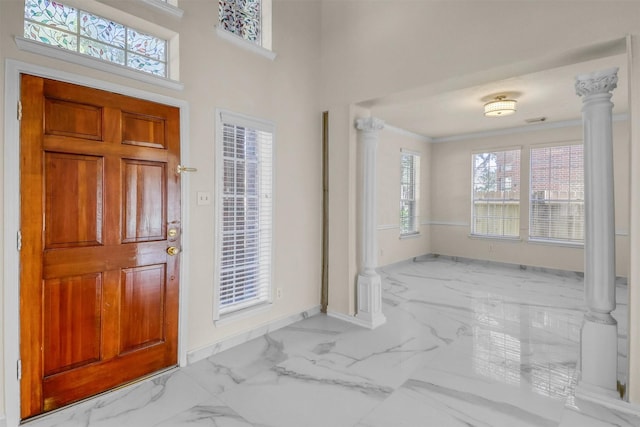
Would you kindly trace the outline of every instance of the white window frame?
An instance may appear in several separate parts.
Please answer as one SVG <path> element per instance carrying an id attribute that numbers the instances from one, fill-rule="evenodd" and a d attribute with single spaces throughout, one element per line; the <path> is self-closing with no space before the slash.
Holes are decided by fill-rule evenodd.
<path id="1" fill-rule="evenodd" d="M 522 215 L 521 212 L 520 187 L 512 192 L 518 195 L 518 199 L 505 198 L 504 185 L 496 182 L 494 191 L 503 193 L 502 198 L 476 198 L 476 156 L 482 154 L 496 154 L 510 152 L 518 152 L 519 156 L 520 166 L 518 172 L 519 182 L 522 183 L 521 169 L 522 151 L 522 147 L 505 147 L 505 148 L 481 150 L 473 151 L 471 158 L 471 223 L 470 237 L 477 237 L 510 240 L 520 240 L 520 223 Z M 476 204 L 483 201 L 494 201 L 502 205 L 503 213 L 500 218 L 502 225 L 502 233 L 483 233 L 478 231 L 476 219 L 477 219 Z M 505 234 L 504 222 L 510 217 L 504 217 L 504 207 L 510 204 L 518 204 L 517 234 Z M 505 166 L 504 172 L 513 172 L 513 165 Z"/>
<path id="2" fill-rule="evenodd" d="M 184 11 L 178 7 L 178 0 L 138 0 L 171 16 L 174 16 L 178 18 L 183 18 Z"/>
<path id="3" fill-rule="evenodd" d="M 552 194 L 562 192 L 553 190 L 549 187 L 544 190 L 544 194 L 538 194 L 538 191 L 534 191 L 534 167 L 533 169 L 534 150 L 550 149 L 581 146 L 584 150 L 584 145 L 579 141 L 569 141 L 559 144 L 545 145 L 541 145 L 530 147 L 529 153 L 530 161 L 529 185 L 530 189 L 529 194 L 529 217 L 528 240 L 535 243 L 545 243 L 566 246 L 575 246 L 580 247 L 584 246 L 584 233 L 586 224 L 584 218 L 584 162 L 580 163 L 583 170 L 583 179 L 582 186 L 583 190 L 581 195 L 576 194 L 574 198 L 569 190 L 566 198 L 560 198 L 561 194 Z M 534 205 L 539 202 L 565 204 L 569 206 L 572 202 L 582 201 L 583 207 L 582 227 L 583 235 L 582 239 L 578 239 L 551 237 L 547 237 L 532 236 L 534 217 Z M 567 184 L 571 189 L 571 176 L 569 176 L 569 181 Z M 550 224 L 550 227 L 557 226 Z"/>
<path id="4" fill-rule="evenodd" d="M 415 236 L 420 234 L 420 211 L 419 207 L 420 199 L 420 153 L 404 149 L 401 149 L 400 156 L 400 209 L 399 213 L 400 225 L 400 238 Z M 412 182 L 404 182 L 404 165 L 403 158 L 408 156 L 411 160 L 413 172 Z M 405 204 L 413 205 L 413 216 L 409 218 L 409 228 L 403 227 L 403 218 L 402 211 Z M 402 195 L 406 192 L 403 191 L 405 184 L 411 187 L 407 193 L 414 196 L 405 198 Z"/>
<path id="5" fill-rule="evenodd" d="M 78 8 L 143 32 L 167 40 L 167 77 L 163 77 L 73 51 L 25 38 L 22 33 L 13 37 L 19 49 L 25 51 L 117 75 L 161 87 L 176 90 L 181 90 L 185 87 L 179 80 L 179 34 L 173 31 L 97 1 L 93 0 L 63 0 L 62 3 L 71 7 Z M 20 18 L 24 23 L 24 7 Z"/>
<path id="6" fill-rule="evenodd" d="M 214 320 L 216 324 L 258 313 L 270 308 L 273 302 L 272 287 L 274 270 L 273 265 L 274 230 L 275 220 L 274 211 L 275 169 L 275 126 L 273 122 L 225 110 L 219 109 L 216 112 L 215 168 L 215 226 L 214 299 Z M 261 281 L 258 296 L 244 303 L 234 304 L 228 307 L 221 307 L 221 281 L 222 269 L 224 213 L 224 131 L 225 125 L 241 127 L 271 134 L 271 156 L 259 157 L 258 164 L 260 176 L 267 178 L 260 183 L 261 188 L 259 196 L 260 210 L 260 216 L 258 222 L 268 222 L 270 227 L 260 228 L 260 247 L 269 253 L 261 253 L 259 265 Z M 228 160 L 237 161 L 231 158 L 227 157 Z"/>

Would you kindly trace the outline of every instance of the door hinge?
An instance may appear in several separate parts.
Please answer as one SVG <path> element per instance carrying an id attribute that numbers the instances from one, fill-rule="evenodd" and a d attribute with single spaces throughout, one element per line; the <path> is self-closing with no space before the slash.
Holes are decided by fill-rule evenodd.
<path id="1" fill-rule="evenodd" d="M 20 358 L 17 362 L 17 379 L 20 380 L 21 380 L 22 374 L 22 365 L 21 360 Z"/>
<path id="2" fill-rule="evenodd" d="M 22 246 L 22 238 L 21 231 L 18 231 L 17 234 L 17 250 L 20 251 Z"/>
<path id="3" fill-rule="evenodd" d="M 17 118 L 19 122 L 22 118 L 22 102 L 20 101 L 18 101 L 17 112 Z"/>

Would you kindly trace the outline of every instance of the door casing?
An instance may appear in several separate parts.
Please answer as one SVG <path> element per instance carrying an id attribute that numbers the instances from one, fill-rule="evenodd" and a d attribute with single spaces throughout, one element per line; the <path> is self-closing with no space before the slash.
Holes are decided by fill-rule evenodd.
<path id="1" fill-rule="evenodd" d="M 7 59 L 5 67 L 5 97 L 4 114 L 5 118 L 4 139 L 4 213 L 3 229 L 4 269 L 3 273 L 4 291 L 3 299 L 4 325 L 4 367 L 7 374 L 4 379 L 6 423 L 7 427 L 17 427 L 20 423 L 20 393 L 18 377 L 19 343 L 19 253 L 17 249 L 17 238 L 20 225 L 19 182 L 16 178 L 20 175 L 19 145 L 20 123 L 17 118 L 20 95 L 20 74 L 28 74 L 118 93 L 129 96 L 173 106 L 180 109 L 180 154 L 183 164 L 189 164 L 188 141 L 189 129 L 188 125 L 189 109 L 188 103 L 182 100 L 118 84 L 111 83 L 81 75 L 15 60 Z M 180 367 L 187 364 L 187 334 L 186 311 L 188 294 L 186 289 L 189 282 L 189 272 L 184 266 L 188 265 L 188 250 L 181 253 L 181 278 L 179 310 L 178 360 Z M 187 202 L 181 204 L 182 225 L 182 248 L 189 248 L 189 211 Z M 189 194 L 189 177 L 186 173 L 182 178 L 181 192 L 185 195 Z M 16 376 L 11 375 L 10 372 L 16 372 Z"/>

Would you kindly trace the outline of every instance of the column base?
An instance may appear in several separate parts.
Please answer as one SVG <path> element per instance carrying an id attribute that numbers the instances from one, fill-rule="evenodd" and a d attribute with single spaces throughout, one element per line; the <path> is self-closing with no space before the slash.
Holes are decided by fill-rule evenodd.
<path id="1" fill-rule="evenodd" d="M 617 354 L 618 350 L 617 335 L 617 322 L 608 314 L 605 319 L 601 316 L 595 317 L 588 312 L 584 318 L 581 330 L 580 373 L 575 395 L 591 400 L 596 400 L 604 398 L 615 398 L 620 400 L 620 396 L 617 390 Z"/>
<path id="2" fill-rule="evenodd" d="M 356 318 L 372 330 L 386 323 L 386 318 L 382 312 L 381 283 L 381 277 L 377 274 L 359 274 L 357 282 L 357 300 L 358 302 Z"/>

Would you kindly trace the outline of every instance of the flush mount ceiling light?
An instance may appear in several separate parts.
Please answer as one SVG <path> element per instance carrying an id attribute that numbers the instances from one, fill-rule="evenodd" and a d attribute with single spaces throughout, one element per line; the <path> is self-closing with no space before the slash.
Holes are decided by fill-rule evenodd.
<path id="1" fill-rule="evenodd" d="M 499 117 L 513 114 L 516 110 L 516 101 L 514 100 L 506 99 L 506 95 L 499 95 L 501 96 L 496 96 L 494 100 L 489 102 L 484 105 L 484 112 L 485 116 L 490 117 Z"/>

